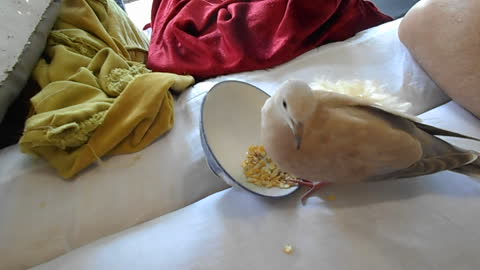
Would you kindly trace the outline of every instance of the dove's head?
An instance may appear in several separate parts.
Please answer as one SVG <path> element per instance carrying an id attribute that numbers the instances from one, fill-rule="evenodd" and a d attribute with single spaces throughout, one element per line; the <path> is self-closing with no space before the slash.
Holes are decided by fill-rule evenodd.
<path id="1" fill-rule="evenodd" d="M 314 112 L 316 107 L 316 102 L 312 90 L 307 83 L 297 80 L 288 80 L 283 83 L 274 95 L 274 106 L 276 106 L 285 122 L 290 128 L 294 136 L 297 150 L 300 148 L 304 131 L 304 125 Z"/>

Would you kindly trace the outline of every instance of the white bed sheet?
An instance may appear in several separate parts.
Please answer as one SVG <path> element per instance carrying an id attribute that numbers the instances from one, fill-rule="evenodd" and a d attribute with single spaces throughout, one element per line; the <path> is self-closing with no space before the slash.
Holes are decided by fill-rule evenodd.
<path id="1" fill-rule="evenodd" d="M 300 269 L 368 270 L 373 269 L 406 270 L 416 269 L 429 270 L 469 270 L 480 269 L 480 257 L 478 253 L 480 245 L 480 183 L 469 177 L 451 172 L 444 172 L 428 176 L 401 180 L 328 187 L 319 193 L 320 198 L 311 198 L 304 207 L 299 201 L 300 192 L 283 199 L 269 199 L 231 188 L 217 193 L 186 207 L 120 233 L 95 242 L 33 269 L 37 270 L 78 269 L 144 269 Z M 480 135 L 480 122 L 454 103 L 450 102 L 423 115 L 427 123 L 434 123 L 472 135 Z M 283 254 L 282 249 L 285 244 L 291 244 L 295 250 L 292 255 Z M 480 142 L 469 142 L 467 146 L 480 151 Z M 333 194 L 337 199 L 333 201 L 326 199 Z"/>
<path id="2" fill-rule="evenodd" d="M 16 145 L 0 151 L 0 255 L 0 269 L 23 269 L 49 260 L 102 237 L 118 232 L 135 225 L 178 209 L 227 187 L 224 183 L 210 172 L 205 161 L 198 132 L 200 104 L 204 95 L 214 83 L 228 79 L 236 79 L 249 82 L 272 93 L 283 80 L 291 78 L 303 79 L 309 82 L 318 77 L 330 79 L 363 79 L 376 80 L 386 85 L 388 90 L 414 103 L 412 113 L 421 113 L 449 100 L 418 66 L 398 40 L 397 30 L 400 19 L 365 31 L 346 41 L 329 44 L 313 50 L 289 62 L 272 69 L 223 76 L 199 83 L 180 96 L 176 103 L 176 122 L 172 131 L 144 150 L 134 154 L 106 158 L 104 166 L 93 166 L 79 175 L 74 182 L 64 182 L 42 160 L 35 159 L 20 153 Z M 210 219 L 209 214 L 205 213 L 205 219 Z"/>

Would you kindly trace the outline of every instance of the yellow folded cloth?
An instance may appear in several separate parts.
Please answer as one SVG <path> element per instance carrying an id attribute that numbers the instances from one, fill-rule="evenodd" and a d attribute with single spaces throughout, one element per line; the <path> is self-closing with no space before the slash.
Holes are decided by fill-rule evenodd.
<path id="1" fill-rule="evenodd" d="M 118 154 L 135 152 L 144 148 L 173 127 L 174 121 L 174 99 L 169 90 L 182 91 L 195 82 L 193 77 L 186 75 L 182 76 L 170 73 L 152 72 L 143 65 L 147 56 L 148 40 L 144 34 L 135 27 L 121 8 L 112 0 L 64 0 L 62 4 L 60 15 L 49 37 L 44 57 L 40 59 L 33 73 L 33 77 L 43 89 L 31 99 L 33 114 L 27 119 L 24 132 L 19 144 L 23 152 L 40 156 L 45 159 L 65 178 L 71 178 L 102 156 L 109 154 Z"/>

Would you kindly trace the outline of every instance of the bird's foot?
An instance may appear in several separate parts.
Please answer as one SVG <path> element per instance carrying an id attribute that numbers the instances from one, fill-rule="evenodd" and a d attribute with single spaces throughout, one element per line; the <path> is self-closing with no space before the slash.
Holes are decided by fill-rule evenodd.
<path id="1" fill-rule="evenodd" d="M 300 179 L 292 179 L 288 181 L 290 181 L 298 184 L 301 185 L 310 187 L 310 189 L 301 197 L 301 201 L 303 205 L 304 205 L 307 199 L 316 191 L 317 191 L 325 186 L 331 184 L 327 182 L 320 182 L 314 183 L 308 180 Z"/>

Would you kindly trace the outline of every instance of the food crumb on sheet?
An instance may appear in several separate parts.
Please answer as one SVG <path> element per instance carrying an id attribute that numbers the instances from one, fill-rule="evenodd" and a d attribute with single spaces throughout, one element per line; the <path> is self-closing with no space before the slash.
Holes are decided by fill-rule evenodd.
<path id="1" fill-rule="evenodd" d="M 288 245 L 285 245 L 283 250 L 286 254 L 290 254 L 289 255 L 293 253 L 293 247 L 291 245 L 287 244 Z"/>
<path id="2" fill-rule="evenodd" d="M 326 195 L 326 200 L 331 201 L 335 201 L 336 200 L 336 196 L 332 194 L 331 194 L 327 196 Z"/>

